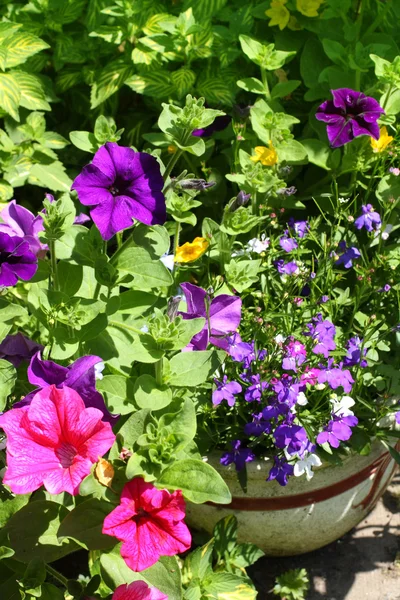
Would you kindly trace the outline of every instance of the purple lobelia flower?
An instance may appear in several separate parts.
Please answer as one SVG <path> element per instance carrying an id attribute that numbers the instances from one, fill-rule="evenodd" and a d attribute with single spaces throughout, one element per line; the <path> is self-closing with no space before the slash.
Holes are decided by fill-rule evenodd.
<path id="1" fill-rule="evenodd" d="M 336 327 L 328 320 L 323 320 L 322 316 L 320 313 L 312 319 L 312 323 L 307 324 L 309 331 L 304 333 L 305 336 L 311 336 L 315 345 L 312 350 L 314 354 L 321 354 L 327 359 L 329 355 L 329 351 L 336 349 L 336 344 L 334 340 L 336 333 Z"/>
<path id="2" fill-rule="evenodd" d="M 287 263 L 282 259 L 278 259 L 273 263 L 276 268 L 281 275 L 295 275 L 299 273 L 299 269 L 297 263 L 293 261 Z"/>
<path id="3" fill-rule="evenodd" d="M 268 387 L 268 382 L 262 382 L 259 374 L 254 375 L 246 376 L 246 380 L 251 384 L 245 391 L 244 397 L 247 402 L 257 401 L 261 401 L 263 391 Z"/>
<path id="4" fill-rule="evenodd" d="M 297 402 L 299 394 L 305 389 L 305 385 L 297 382 L 293 378 L 293 377 L 287 374 L 283 374 L 280 380 L 271 380 L 271 386 L 277 395 L 278 402 L 286 404 L 289 408 L 295 405 Z"/>
<path id="5" fill-rule="evenodd" d="M 348 88 L 340 88 L 331 91 L 333 99 L 324 102 L 320 105 L 316 114 L 317 119 L 326 123 L 329 142 L 332 148 L 336 148 L 348 143 L 358 136 L 367 135 L 372 137 L 378 140 L 380 136 L 379 127 L 377 121 L 382 114 L 384 114 L 384 110 L 374 98 L 369 97 L 362 93 Z"/>
<path id="6" fill-rule="evenodd" d="M 297 453 L 302 454 L 307 447 L 309 443 L 305 429 L 301 426 L 290 423 L 285 423 L 277 427 L 273 434 L 275 439 L 275 443 L 278 448 L 287 448 L 289 454 Z"/>
<path id="7" fill-rule="evenodd" d="M 252 421 L 248 423 L 244 426 L 244 433 L 248 436 L 253 436 L 258 437 L 265 433 L 270 433 L 272 427 L 270 422 L 263 419 L 263 412 L 259 412 L 261 413 L 256 413 L 252 415 Z"/>
<path id="8" fill-rule="evenodd" d="M 362 205 L 362 214 L 356 219 L 354 223 L 355 227 L 359 230 L 365 228 L 369 232 L 380 229 L 382 224 L 380 214 L 376 212 L 371 204 Z"/>
<path id="9" fill-rule="evenodd" d="M 192 130 L 192 135 L 198 137 L 210 137 L 214 133 L 224 130 L 229 125 L 231 121 L 231 117 L 228 115 L 222 115 L 216 117 L 212 123 L 206 127 L 198 129 Z"/>
<path id="10" fill-rule="evenodd" d="M 17 368 L 22 362 L 30 359 L 37 352 L 42 350 L 43 346 L 32 340 L 20 333 L 13 335 L 9 335 L 0 343 L 0 358 L 7 360 Z"/>
<path id="11" fill-rule="evenodd" d="M 254 344 L 243 342 L 239 333 L 235 333 L 227 338 L 228 344 L 228 350 L 227 350 L 229 354 L 235 362 L 241 362 L 247 357 L 254 354 Z"/>
<path id="12" fill-rule="evenodd" d="M 361 256 L 360 251 L 355 247 L 348 247 L 345 241 L 339 242 L 339 247 L 343 252 L 336 260 L 336 264 L 339 265 L 343 264 L 346 269 L 350 269 L 353 265 L 353 261 Z"/>
<path id="13" fill-rule="evenodd" d="M 294 471 L 294 466 L 288 463 L 284 458 L 280 458 L 276 456 L 274 459 L 274 465 L 271 469 L 268 476 L 267 481 L 271 481 L 275 479 L 281 486 L 286 486 L 288 482 L 288 477 L 293 475 Z"/>
<path id="14" fill-rule="evenodd" d="M 399 411 L 395 413 L 395 420 L 397 424 L 400 424 L 400 411 Z"/>
<path id="15" fill-rule="evenodd" d="M 30 248 L 29 243 L 22 238 L 17 236 L 12 237 L 5 233 L 0 233 L 0 287 L 15 286 L 19 278 L 27 282 L 33 277 L 37 270 L 37 258 Z"/>
<path id="16" fill-rule="evenodd" d="M 327 443 L 334 448 L 338 448 L 341 441 L 347 441 L 352 435 L 352 428 L 358 424 L 358 419 L 354 416 L 334 416 L 332 420 L 329 422 L 327 427 L 317 436 L 316 440 L 318 444 Z"/>
<path id="17" fill-rule="evenodd" d="M 40 214 L 35 217 L 29 210 L 17 204 L 15 200 L 11 200 L 3 209 L 0 213 L 0 216 L 3 222 L 0 223 L 0 232 L 5 233 L 12 237 L 16 237 L 23 238 L 29 245 L 31 252 L 40 257 L 43 257 L 48 247 L 41 243 L 38 236 L 39 232 L 44 231 L 43 218 Z"/>
<path id="18" fill-rule="evenodd" d="M 290 237 L 286 231 L 284 235 L 280 238 L 279 243 L 282 249 L 289 253 L 298 248 L 298 245 L 295 239 Z"/>
<path id="19" fill-rule="evenodd" d="M 241 447 L 241 440 L 235 440 L 231 442 L 232 448 L 232 452 L 227 452 L 221 457 L 220 462 L 222 465 L 227 466 L 234 463 L 237 471 L 241 471 L 245 466 L 245 464 L 252 461 L 256 458 L 254 454 L 250 449 Z"/>
<path id="20" fill-rule="evenodd" d="M 166 221 L 166 210 L 165 199 L 162 191 L 164 183 L 157 160 L 149 154 L 135 151 L 128 147 L 122 147 L 112 142 L 108 142 L 95 153 L 91 164 L 85 166 L 80 174 L 74 181 L 71 189 L 76 190 L 79 200 L 83 205 L 94 206 L 90 212 L 91 217 L 98 228 L 104 240 L 108 240 L 116 233 L 132 226 L 133 218 L 147 225 L 162 224 Z"/>
<path id="21" fill-rule="evenodd" d="M 235 398 L 235 394 L 239 394 L 242 390 L 242 386 L 235 381 L 229 382 L 227 381 L 227 377 L 225 374 L 222 381 L 215 379 L 214 378 L 214 382 L 218 388 L 212 393 L 212 402 L 214 406 L 219 405 L 225 399 L 230 407 L 234 406 L 236 400 Z"/>
<path id="22" fill-rule="evenodd" d="M 346 346 L 347 351 L 346 355 L 343 360 L 344 366 L 349 367 L 359 365 L 363 368 L 367 367 L 367 362 L 361 355 L 361 348 L 364 341 L 357 336 L 349 339 Z M 362 355 L 366 356 L 367 352 L 367 348 L 363 348 Z"/>
<path id="23" fill-rule="evenodd" d="M 178 313 L 185 319 L 190 319 L 202 317 L 206 319 L 206 323 L 201 331 L 193 337 L 186 350 L 205 350 L 209 342 L 225 350 L 229 351 L 229 341 L 228 334 L 235 332 L 239 325 L 241 317 L 241 300 L 238 296 L 222 295 L 217 296 L 210 301 L 206 291 L 199 287 L 189 283 L 182 283 L 181 286 L 185 296 L 187 305 L 187 312 Z"/>
<path id="24" fill-rule="evenodd" d="M 332 389 L 337 389 L 338 387 L 342 387 L 345 393 L 349 393 L 351 391 L 354 380 L 349 370 L 342 368 L 342 364 L 338 365 L 333 365 L 333 358 L 329 359 L 327 368 L 320 368 L 318 376 L 318 383 L 328 383 Z"/>
<path id="25" fill-rule="evenodd" d="M 288 221 L 288 226 L 293 229 L 298 236 L 300 238 L 304 238 L 306 235 L 309 229 L 308 222 L 304 220 L 295 221 L 295 220 L 292 216 Z"/>
<path id="26" fill-rule="evenodd" d="M 92 407 L 99 409 L 104 415 L 104 420 L 113 424 L 118 420 L 119 415 L 112 415 L 108 410 L 102 396 L 96 389 L 95 382 L 104 366 L 100 357 L 92 355 L 83 356 L 67 367 L 58 364 L 52 361 L 43 360 L 39 351 L 32 358 L 28 370 L 28 378 L 29 382 L 38 388 L 31 392 L 22 400 L 16 403 L 14 407 L 21 407 L 29 404 L 37 392 L 50 385 L 54 385 L 58 388 L 62 388 L 64 385 L 76 391 L 81 397 L 87 408 Z"/>
<path id="27" fill-rule="evenodd" d="M 286 354 L 282 362 L 282 368 L 285 370 L 292 370 L 296 372 L 298 367 L 306 360 L 306 355 L 307 355 L 305 346 L 292 338 L 284 349 Z"/>

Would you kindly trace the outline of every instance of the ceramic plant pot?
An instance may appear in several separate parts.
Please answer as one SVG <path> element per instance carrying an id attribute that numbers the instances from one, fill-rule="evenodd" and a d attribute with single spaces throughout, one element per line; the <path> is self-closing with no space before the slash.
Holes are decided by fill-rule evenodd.
<path id="1" fill-rule="evenodd" d="M 201 505 L 187 504 L 187 521 L 191 526 L 211 532 L 216 522 L 227 515 L 233 514 L 237 517 L 239 525 L 239 541 L 256 543 L 268 556 L 287 556 L 305 553 L 324 546 L 338 539 L 360 522 L 374 506 L 389 484 L 396 470 L 396 463 L 380 441 L 374 441 L 371 452 L 367 457 L 353 454 L 345 458 L 342 466 L 333 466 L 326 463 L 316 470 L 311 481 L 307 481 L 305 477 L 291 477 L 287 486 L 282 488 L 276 481 L 265 482 L 269 469 L 269 461 L 255 461 L 248 464 L 248 485 L 246 494 L 241 490 L 233 464 L 226 468 L 219 464 L 220 453 L 210 456 L 208 461 L 224 478 L 232 493 L 231 505 L 215 505 L 211 503 Z"/>

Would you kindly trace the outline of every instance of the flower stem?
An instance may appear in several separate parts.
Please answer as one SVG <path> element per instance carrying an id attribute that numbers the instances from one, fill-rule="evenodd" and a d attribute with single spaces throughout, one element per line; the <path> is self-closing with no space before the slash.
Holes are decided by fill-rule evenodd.
<path id="1" fill-rule="evenodd" d="M 155 372 L 155 377 L 157 384 L 161 386 L 163 383 L 163 358 L 162 358 L 155 363 L 154 362 Z"/>
<path id="2" fill-rule="evenodd" d="M 164 182 L 166 182 L 172 171 L 172 170 L 180 157 L 183 151 L 179 149 L 171 156 L 171 157 L 167 165 L 163 176 L 164 178 Z"/>
<path id="3" fill-rule="evenodd" d="M 122 253 L 122 251 L 128 247 L 129 247 L 133 240 L 133 233 L 131 233 L 125 241 L 119 246 L 114 254 L 110 259 L 110 263 L 113 264 L 118 256 Z"/>
<path id="4" fill-rule="evenodd" d="M 175 258 L 177 250 L 179 246 L 179 242 L 181 226 L 180 222 L 177 221 L 176 224 L 175 228 L 174 243 L 174 250 L 173 248 L 174 258 Z"/>
<path id="5" fill-rule="evenodd" d="M 67 588 L 68 583 L 68 579 L 67 578 L 52 567 L 46 563 L 45 567 L 47 572 L 52 578 L 56 580 L 66 588 Z"/>
<path id="6" fill-rule="evenodd" d="M 263 68 L 261 68 L 261 75 L 262 81 L 265 91 L 265 95 L 268 101 L 271 99 L 271 98 L 268 81 L 266 70 Z"/>
<path id="7" fill-rule="evenodd" d="M 56 292 L 59 289 L 58 282 L 57 261 L 55 249 L 55 240 L 50 240 L 49 244 L 51 263 L 52 278 L 53 288 Z"/>

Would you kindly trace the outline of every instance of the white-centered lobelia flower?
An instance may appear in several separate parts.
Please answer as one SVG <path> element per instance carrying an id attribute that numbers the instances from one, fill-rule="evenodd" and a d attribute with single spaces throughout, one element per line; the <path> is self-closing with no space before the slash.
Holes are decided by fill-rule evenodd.
<path id="1" fill-rule="evenodd" d="M 350 416 L 354 416 L 354 412 L 350 408 L 355 405 L 355 401 L 349 396 L 343 396 L 340 400 L 336 394 L 329 399 L 332 404 L 332 413 L 338 416 L 345 417 Z"/>
<path id="2" fill-rule="evenodd" d="M 146 334 L 149 332 L 149 329 L 147 325 L 143 325 L 140 329 L 140 331 L 141 331 Z"/>
<path id="3" fill-rule="evenodd" d="M 304 406 L 308 404 L 308 400 L 304 392 L 299 392 L 296 399 L 296 404 L 299 404 L 300 406 Z"/>
<path id="4" fill-rule="evenodd" d="M 253 238 L 247 243 L 246 248 L 249 252 L 253 252 L 259 254 L 260 254 L 265 251 L 269 247 L 270 243 L 270 239 L 266 238 L 266 234 L 262 234 L 260 239 L 256 238 Z"/>
<path id="5" fill-rule="evenodd" d="M 296 477 L 303 476 L 301 475 L 305 474 L 308 481 L 312 479 L 314 473 L 312 469 L 314 467 L 318 467 L 322 465 L 322 463 L 320 459 L 317 455 L 312 453 L 309 453 L 302 458 L 301 458 L 295 463 L 293 472 Z"/>
<path id="6" fill-rule="evenodd" d="M 101 380 L 103 379 L 103 375 L 102 372 L 105 368 L 105 366 L 104 362 L 100 362 L 94 365 L 95 377 L 96 380 Z"/>
<path id="7" fill-rule="evenodd" d="M 171 271 L 173 271 L 174 267 L 174 254 L 170 254 L 166 253 L 164 255 L 160 257 L 161 262 L 163 263 L 165 267 Z"/>
<path id="8" fill-rule="evenodd" d="M 280 345 L 284 343 L 286 339 L 282 334 L 277 334 L 274 339 L 277 344 Z"/>

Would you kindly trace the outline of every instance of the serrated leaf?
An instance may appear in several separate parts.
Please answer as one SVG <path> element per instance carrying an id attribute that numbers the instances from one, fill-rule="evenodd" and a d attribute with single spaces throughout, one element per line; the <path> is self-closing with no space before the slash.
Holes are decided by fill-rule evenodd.
<path id="1" fill-rule="evenodd" d="M 171 79 L 176 91 L 178 98 L 181 98 L 191 91 L 196 79 L 196 73 L 190 69 L 183 67 L 171 73 Z"/>
<path id="2" fill-rule="evenodd" d="M 72 181 L 65 172 L 62 163 L 57 161 L 48 165 L 34 164 L 30 171 L 30 177 L 36 185 L 55 191 L 69 192 L 72 184 Z"/>
<path id="3" fill-rule="evenodd" d="M 83 81 L 83 77 L 82 70 L 71 67 L 71 68 L 66 67 L 57 76 L 55 82 L 57 91 L 62 93 L 80 83 Z"/>
<path id="4" fill-rule="evenodd" d="M 52 110 L 46 99 L 45 93 L 40 80 L 37 76 L 21 71 L 13 71 L 12 75 L 19 87 L 21 96 L 20 101 L 21 106 L 30 110 Z"/>
<path id="5" fill-rule="evenodd" d="M 117 60 L 112 62 L 111 62 L 98 73 L 91 90 L 91 109 L 95 108 L 115 93 L 126 81 L 133 73 L 133 67 L 122 60 Z"/>
<path id="6" fill-rule="evenodd" d="M 31 33 L 24 31 L 18 31 L 13 35 L 6 38 L 2 44 L 7 50 L 7 61 L 6 65 L 8 69 L 24 63 L 27 59 L 42 50 L 50 47 L 46 42 Z"/>
<path id="7" fill-rule="evenodd" d="M 129 78 L 125 83 L 127 85 L 134 91 L 140 94 L 151 96 L 157 98 L 168 98 L 173 91 L 173 86 L 168 72 L 160 69 L 145 74 L 135 75 Z"/>
<path id="8" fill-rule="evenodd" d="M 19 121 L 18 107 L 20 102 L 21 94 L 18 84 L 12 74 L 0 73 L 0 108 L 12 116 L 14 120 Z"/>
<path id="9" fill-rule="evenodd" d="M 231 69 L 223 69 L 219 70 L 211 69 L 206 69 L 200 75 L 197 82 L 197 93 L 202 96 L 204 96 L 207 102 L 214 105 L 232 105 L 235 97 L 235 91 L 236 73 Z"/>
<path id="10" fill-rule="evenodd" d="M 186 0 L 184 6 L 184 10 L 192 7 L 194 16 L 196 20 L 201 22 L 204 20 L 209 19 L 217 13 L 227 4 L 227 0 L 198 0 L 194 3 L 190 0 Z"/>
<path id="11" fill-rule="evenodd" d="M 64 137 L 59 134 L 55 132 L 45 132 L 42 137 L 40 141 L 42 142 L 45 147 L 58 150 L 65 147 L 70 144 Z"/>

